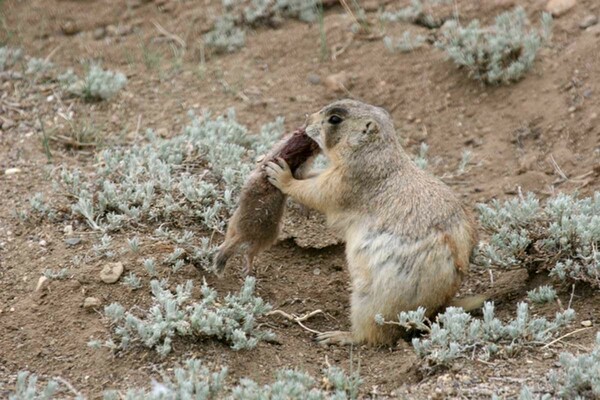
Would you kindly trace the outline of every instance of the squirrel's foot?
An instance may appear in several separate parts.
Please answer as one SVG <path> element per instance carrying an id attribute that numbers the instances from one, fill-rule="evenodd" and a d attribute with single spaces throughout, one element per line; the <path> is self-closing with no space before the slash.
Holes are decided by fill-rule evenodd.
<path id="1" fill-rule="evenodd" d="M 347 345 L 356 344 L 356 341 L 353 336 L 352 332 L 344 331 L 329 331 L 317 335 L 316 340 L 322 345 L 336 344 L 337 345 Z"/>
<path id="2" fill-rule="evenodd" d="M 272 161 L 266 163 L 265 168 L 268 180 L 271 184 L 277 188 L 283 193 L 287 193 L 287 189 L 294 178 L 293 177 L 291 170 L 286 161 L 281 158 L 277 158 L 276 162 Z"/>

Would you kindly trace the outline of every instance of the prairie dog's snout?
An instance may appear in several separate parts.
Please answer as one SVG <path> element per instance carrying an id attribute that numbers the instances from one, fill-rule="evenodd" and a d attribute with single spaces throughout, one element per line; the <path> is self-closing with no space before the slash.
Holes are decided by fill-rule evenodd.
<path id="1" fill-rule="evenodd" d="M 324 149 L 324 142 L 322 136 L 322 117 L 319 112 L 307 116 L 306 122 L 306 126 L 305 130 L 306 134 L 318 144 L 321 149 Z"/>

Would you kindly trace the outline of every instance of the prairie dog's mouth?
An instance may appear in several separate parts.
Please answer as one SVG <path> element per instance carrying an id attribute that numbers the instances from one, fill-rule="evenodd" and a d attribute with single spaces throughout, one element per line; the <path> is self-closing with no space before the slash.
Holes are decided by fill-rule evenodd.
<path id="1" fill-rule="evenodd" d="M 307 126 L 305 131 L 307 135 L 317 143 L 322 150 L 324 150 L 324 146 L 319 127 L 314 125 L 311 125 Z"/>

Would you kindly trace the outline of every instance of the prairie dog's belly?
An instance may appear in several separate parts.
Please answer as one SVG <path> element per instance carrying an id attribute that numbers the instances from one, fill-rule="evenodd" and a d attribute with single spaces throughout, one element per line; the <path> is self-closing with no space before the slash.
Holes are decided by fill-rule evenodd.
<path id="1" fill-rule="evenodd" d="M 443 242 L 442 237 L 437 231 L 423 238 L 415 240 L 377 229 L 376 227 L 358 223 L 351 226 L 346 232 L 346 250 L 349 270 L 354 290 L 377 307 L 381 313 L 395 315 L 400 310 L 414 309 L 420 305 L 430 309 L 439 306 L 440 296 L 454 286 L 456 274 L 450 251 Z"/>

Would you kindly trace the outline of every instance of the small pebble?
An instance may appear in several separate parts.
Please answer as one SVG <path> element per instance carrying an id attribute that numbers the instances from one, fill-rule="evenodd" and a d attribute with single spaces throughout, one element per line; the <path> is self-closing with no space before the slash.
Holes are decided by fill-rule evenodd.
<path id="1" fill-rule="evenodd" d="M 93 297 L 88 297 L 84 299 L 83 307 L 86 309 L 91 309 L 99 307 L 101 305 L 101 301 L 97 298 Z"/>
<path id="2" fill-rule="evenodd" d="M 61 29 L 64 34 L 69 36 L 70 35 L 74 35 L 80 32 L 80 29 L 78 25 L 73 21 L 68 21 L 61 25 Z"/>
<path id="3" fill-rule="evenodd" d="M 103 282 L 111 284 L 117 282 L 124 270 L 123 264 L 120 262 L 112 262 L 114 263 L 109 263 L 104 266 L 100 273 L 100 278 Z"/>
<path id="4" fill-rule="evenodd" d="M 48 246 L 46 245 L 48 244 L 46 240 L 42 239 L 43 240 L 40 240 L 38 244 L 42 247 Z"/>
<path id="5" fill-rule="evenodd" d="M 5 170 L 5 175 L 12 175 L 20 173 L 22 170 L 19 168 L 9 168 Z"/>
<path id="6" fill-rule="evenodd" d="M 576 5 L 576 0 L 549 0 L 546 6 L 546 11 L 552 14 L 552 16 L 557 17 L 562 15 L 566 13 Z"/>
<path id="7" fill-rule="evenodd" d="M 580 29 L 585 29 L 592 26 L 597 24 L 598 22 L 598 17 L 594 15 L 588 15 L 582 19 L 579 25 Z"/>
<path id="8" fill-rule="evenodd" d="M 15 122 L 13 120 L 7 119 L 2 119 L 4 120 L 0 120 L 0 124 L 3 130 L 6 130 L 14 126 L 15 126 Z"/>
<path id="9" fill-rule="evenodd" d="M 70 224 L 67 225 L 66 224 L 63 230 L 63 233 L 68 236 L 71 236 L 73 233 L 73 226 Z"/>
<path id="10" fill-rule="evenodd" d="M 45 276 L 40 276 L 40 277 L 36 286 L 35 291 L 37 292 L 48 286 L 49 282 L 49 279 Z"/>
<path id="11" fill-rule="evenodd" d="M 316 275 L 320 275 L 321 271 L 320 268 L 316 268 L 313 270 L 313 274 Z"/>
<path id="12" fill-rule="evenodd" d="M 106 35 L 106 31 L 104 27 L 100 27 L 100 28 L 95 29 L 93 33 L 93 37 L 95 40 L 99 40 L 103 39 Z"/>
<path id="13" fill-rule="evenodd" d="M 64 240 L 66 244 L 70 246 L 74 246 L 80 243 L 81 242 L 81 238 L 75 237 L 70 237 L 72 238 L 67 238 Z"/>
<path id="14" fill-rule="evenodd" d="M 320 84 L 321 82 L 321 78 L 316 74 L 310 73 L 307 78 L 308 82 L 314 85 Z"/>
<path id="15" fill-rule="evenodd" d="M 592 321 L 590 320 L 583 320 L 585 321 L 581 321 L 581 325 L 585 327 L 591 327 L 592 325 Z"/>

